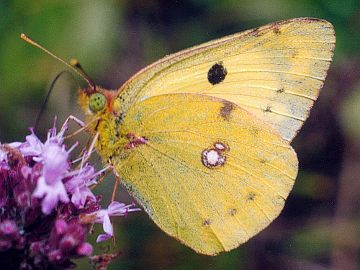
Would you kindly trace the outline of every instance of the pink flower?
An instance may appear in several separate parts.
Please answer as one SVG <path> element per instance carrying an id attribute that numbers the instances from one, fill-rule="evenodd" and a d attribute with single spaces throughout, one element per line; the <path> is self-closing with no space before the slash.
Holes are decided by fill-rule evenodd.
<path id="1" fill-rule="evenodd" d="M 44 198 L 42 201 L 42 209 L 43 213 L 48 214 L 54 209 L 59 201 L 66 203 L 70 200 L 69 199 L 65 187 L 62 181 L 69 168 L 68 160 L 68 152 L 64 148 L 64 147 L 56 143 L 52 143 L 49 139 L 44 145 L 40 154 L 35 160 L 43 164 L 43 175 L 38 179 L 37 186 L 33 194 L 34 197 L 40 198 Z"/>
<path id="2" fill-rule="evenodd" d="M 68 172 L 69 166 L 67 159 L 68 159 L 69 153 L 65 150 L 64 146 L 59 145 L 55 143 L 50 142 L 46 142 L 44 146 L 43 150 L 40 156 L 37 161 L 43 163 L 43 174 L 45 179 L 48 184 L 53 184 L 58 182 L 62 180 L 67 172 Z"/>
<path id="3" fill-rule="evenodd" d="M 55 182 L 55 183 L 50 184 L 49 185 L 45 179 L 45 177 L 41 176 L 38 180 L 36 189 L 35 190 L 33 194 L 34 197 L 38 198 L 42 198 L 42 212 L 45 214 L 50 214 L 52 210 L 56 207 L 59 201 L 66 203 L 69 202 L 69 198 L 67 194 L 64 186 L 62 182 L 60 181 Z"/>
<path id="4" fill-rule="evenodd" d="M 31 131 L 31 134 L 27 136 L 26 137 L 26 142 L 22 143 L 16 142 L 9 145 L 13 146 L 11 147 L 18 148 L 24 156 L 36 156 L 40 155 L 42 150 L 43 146 L 42 142 L 40 141 L 34 133 L 32 129 Z"/>
<path id="5" fill-rule="evenodd" d="M 113 236 L 113 227 L 111 223 L 110 218 L 112 216 L 123 216 L 127 215 L 127 213 L 136 211 L 140 211 L 140 209 L 138 208 L 130 208 L 134 206 L 134 204 L 126 205 L 126 204 L 115 201 L 113 201 L 108 207 L 107 209 L 102 209 L 98 211 L 96 216 L 95 223 L 102 223 L 105 234 L 100 234 L 97 239 L 96 242 L 101 242 L 107 240 Z"/>
<path id="6" fill-rule="evenodd" d="M 63 180 L 69 170 L 69 164 L 68 162 L 69 154 L 76 145 L 72 146 L 68 152 L 63 144 L 63 136 L 67 126 L 65 125 L 57 135 L 55 127 L 50 130 L 47 135 L 47 140 L 43 144 L 34 133 L 31 129 L 31 134 L 26 137 L 26 141 L 23 143 L 15 142 L 17 143 L 8 144 L 12 147 L 16 148 L 25 156 L 30 156 L 36 162 L 42 165 L 42 171 L 40 176 L 37 181 L 36 187 L 33 193 L 33 197 L 42 199 L 41 204 L 43 214 L 50 214 L 53 209 L 57 206 L 58 202 L 69 203 L 69 198 L 63 182 Z"/>
<path id="7" fill-rule="evenodd" d="M 96 200 L 94 195 L 89 188 L 89 186 L 96 183 L 96 178 L 101 172 L 96 173 L 93 167 L 89 165 L 85 165 L 85 166 L 78 170 L 73 172 L 71 175 L 73 175 L 67 182 L 66 180 L 65 186 L 67 191 L 72 194 L 71 198 L 71 202 L 75 205 L 76 208 L 84 208 L 85 203 L 88 199 L 92 200 Z"/>
<path id="8" fill-rule="evenodd" d="M 111 203 L 107 209 L 100 210 L 100 196 L 95 197 L 89 187 L 97 183 L 97 179 L 108 167 L 96 173 L 94 167 L 84 162 L 89 157 L 86 153 L 77 160 L 81 160 L 80 168 L 72 169 L 71 165 L 76 162 L 69 162 L 69 154 L 76 145 L 67 150 L 64 144 L 64 133 L 67 128 L 66 124 L 58 134 L 53 127 L 48 133 L 47 139 L 44 143 L 32 132 L 26 138 L 25 142 L 17 142 L 4 145 L 0 143 L 0 206 L 2 211 L 0 221 L 0 252 L 6 252 L 9 256 L 9 264 L 1 265 L 1 269 L 9 268 L 43 269 L 44 267 L 54 269 L 67 269 L 73 265 L 72 259 L 91 255 L 93 250 L 92 245 L 86 242 L 86 237 L 93 222 L 102 223 L 105 233 L 99 236 L 98 241 L 103 241 L 113 236 L 113 228 L 110 220 L 110 216 L 123 216 L 130 212 L 140 210 L 118 202 Z M 106 265 L 117 256 L 111 256 L 106 261 Z M 83 219 L 88 215 L 90 219 Z"/>

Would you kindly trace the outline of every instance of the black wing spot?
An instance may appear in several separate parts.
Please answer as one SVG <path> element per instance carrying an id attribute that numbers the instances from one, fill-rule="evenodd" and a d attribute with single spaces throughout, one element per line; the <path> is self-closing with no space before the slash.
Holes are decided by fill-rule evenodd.
<path id="1" fill-rule="evenodd" d="M 223 81 L 224 81 L 225 78 L 227 74 L 227 71 L 222 62 L 220 62 L 215 64 L 209 69 L 208 74 L 208 81 L 213 85 L 217 84 Z"/>

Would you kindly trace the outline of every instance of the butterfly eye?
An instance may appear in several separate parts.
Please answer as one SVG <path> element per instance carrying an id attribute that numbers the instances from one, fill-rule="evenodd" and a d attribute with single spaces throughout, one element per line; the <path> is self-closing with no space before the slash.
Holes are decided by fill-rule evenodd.
<path id="1" fill-rule="evenodd" d="M 106 99 L 104 95 L 100 93 L 95 93 L 91 95 L 89 99 L 89 109 L 93 112 L 95 113 L 100 111 L 104 109 L 106 104 Z"/>

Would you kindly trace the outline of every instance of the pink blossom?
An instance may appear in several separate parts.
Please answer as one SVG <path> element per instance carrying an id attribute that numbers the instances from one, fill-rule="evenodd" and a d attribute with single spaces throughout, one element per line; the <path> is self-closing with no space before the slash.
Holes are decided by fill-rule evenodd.
<path id="1" fill-rule="evenodd" d="M 18 148 L 24 156 L 36 156 L 40 155 L 43 147 L 43 144 L 34 133 L 33 130 L 31 130 L 31 134 L 27 136 L 26 137 L 26 142 L 22 143 L 16 142 L 9 145 L 13 147 L 15 148 Z"/>
<path id="2" fill-rule="evenodd" d="M 67 182 L 66 180 L 65 186 L 67 191 L 72 194 L 71 197 L 71 201 L 75 207 L 80 208 L 84 207 L 85 203 L 88 199 L 95 200 L 95 196 L 94 195 L 89 188 L 89 186 L 96 183 L 96 177 L 100 174 L 95 172 L 93 167 L 89 165 L 85 165 L 85 166 L 78 170 L 73 172 L 71 175 L 73 175 Z"/>
<path id="3" fill-rule="evenodd" d="M 33 196 L 38 198 L 42 198 L 42 212 L 45 214 L 50 214 L 52 210 L 56 207 L 58 202 L 60 201 L 65 203 L 69 202 L 69 198 L 67 194 L 64 186 L 62 182 L 60 181 L 55 182 L 55 183 L 50 184 L 49 185 L 45 179 L 45 177 L 41 176 L 38 180 L 36 189 L 35 190 L 33 194 Z"/>
<path id="4" fill-rule="evenodd" d="M 90 228 L 89 224 L 96 218 L 96 223 L 102 223 L 105 233 L 98 237 L 98 241 L 103 241 L 113 236 L 113 228 L 110 220 L 111 216 L 123 216 L 130 212 L 140 210 L 118 202 L 112 202 L 107 209 L 99 210 L 101 197 L 93 195 L 90 186 L 97 183 L 97 178 L 109 167 L 97 172 L 90 164 L 84 164 L 89 155 L 85 154 L 80 158 L 81 162 L 80 168 L 72 169 L 71 165 L 75 163 L 69 161 L 69 154 L 76 145 L 67 150 L 63 142 L 67 126 L 65 125 L 58 134 L 53 127 L 48 133 L 47 138 L 44 143 L 37 137 L 33 131 L 26 138 L 25 142 L 17 142 L 4 145 L 0 144 L 0 206 L 2 210 L 0 222 L 0 252 L 7 252 L 11 266 L 15 265 L 14 269 L 22 267 L 28 269 L 41 269 L 45 266 L 50 269 L 67 269 L 73 265 L 72 259 L 91 255 L 93 250 L 92 245 L 85 241 Z M 84 215 L 88 215 L 92 218 L 87 221 L 83 219 Z M 9 264 L 0 266 L 5 269 L 9 268 Z M 111 260 L 107 260 L 107 265 Z"/>
<path id="5" fill-rule="evenodd" d="M 107 240 L 113 236 L 113 227 L 111 223 L 110 218 L 112 216 L 123 216 L 127 215 L 127 213 L 136 211 L 140 211 L 140 209 L 138 208 L 130 208 L 134 206 L 134 204 L 126 205 L 126 204 L 115 201 L 113 201 L 108 207 L 107 209 L 102 209 L 98 211 L 96 217 L 95 222 L 103 224 L 103 229 L 105 233 L 106 234 L 100 234 L 97 239 L 96 242 L 101 242 Z"/>

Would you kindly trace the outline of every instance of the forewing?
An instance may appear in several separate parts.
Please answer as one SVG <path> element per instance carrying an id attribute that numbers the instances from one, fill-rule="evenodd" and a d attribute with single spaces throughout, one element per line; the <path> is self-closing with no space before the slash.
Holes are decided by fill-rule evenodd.
<path id="1" fill-rule="evenodd" d="M 230 102 L 207 96 L 192 94 L 171 94 L 152 97 L 140 102 L 129 110 L 120 127 L 120 133 L 129 138 L 129 143 L 116 151 L 121 153 L 122 159 L 113 159 L 113 163 L 121 181 L 160 228 L 196 251 L 205 254 L 212 255 L 235 248 L 263 229 L 279 214 L 296 178 L 298 164 L 296 154 L 286 140 L 282 139 L 272 128 L 243 109 Z M 136 139 L 142 143 L 135 143 Z"/>
<path id="2" fill-rule="evenodd" d="M 310 109 L 317 98 L 326 76 L 333 54 L 335 43 L 335 34 L 332 25 L 328 22 L 323 20 L 307 18 L 299 18 L 275 23 L 206 43 L 164 58 L 139 72 L 119 89 L 119 94 L 126 103 L 123 102 L 125 111 L 131 106 L 150 96 L 172 93 L 200 93 L 225 99 L 234 102 L 268 123 L 287 140 L 291 141 L 308 116 Z"/>

